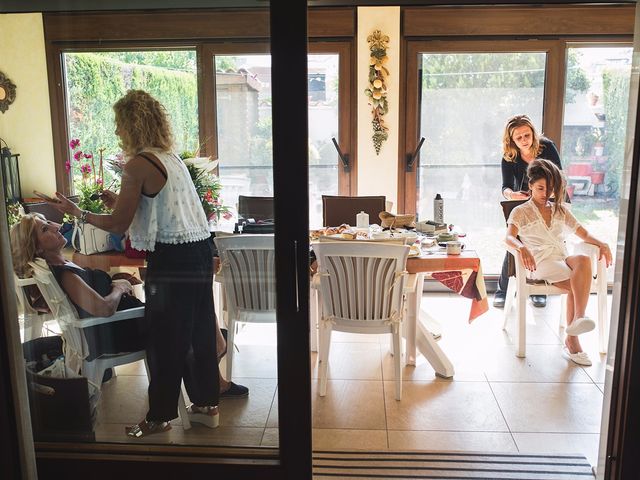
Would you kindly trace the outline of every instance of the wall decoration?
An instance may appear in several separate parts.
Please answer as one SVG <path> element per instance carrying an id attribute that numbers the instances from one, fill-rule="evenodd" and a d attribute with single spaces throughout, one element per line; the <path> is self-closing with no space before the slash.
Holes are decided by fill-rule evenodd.
<path id="1" fill-rule="evenodd" d="M 385 80 L 389 73 L 388 69 L 384 66 L 389 60 L 386 52 L 388 47 L 389 37 L 385 35 L 379 30 L 375 30 L 367 39 L 371 53 L 369 63 L 369 85 L 365 91 L 369 99 L 369 103 L 372 107 L 372 113 L 373 117 L 372 121 L 373 133 L 372 138 L 376 154 L 379 155 L 382 143 L 388 139 L 388 128 L 384 123 L 383 117 L 388 111 L 387 92 L 387 88 Z"/>
<path id="2" fill-rule="evenodd" d="M 0 72 L 0 112 L 4 113 L 13 102 L 14 102 L 16 94 L 16 86 L 3 74 L 5 73 Z"/>

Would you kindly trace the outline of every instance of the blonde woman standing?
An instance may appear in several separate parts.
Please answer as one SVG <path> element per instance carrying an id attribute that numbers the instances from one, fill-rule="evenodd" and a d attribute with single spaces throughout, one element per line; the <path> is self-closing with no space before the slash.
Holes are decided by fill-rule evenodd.
<path id="1" fill-rule="evenodd" d="M 127 435 L 137 437 L 168 431 L 171 427 L 170 420 L 177 417 L 177 407 L 181 384 L 183 379 L 190 399 L 195 403 L 188 408 L 190 420 L 214 428 L 218 426 L 219 376 L 216 354 L 216 324 L 212 292 L 213 266 L 213 248 L 207 221 L 186 166 L 172 151 L 173 137 L 165 108 L 154 98 L 143 90 L 132 90 L 114 104 L 116 131 L 127 159 L 123 172 L 120 194 L 105 191 L 102 198 L 106 205 L 114 209 L 111 214 L 96 214 L 85 211 L 57 192 L 57 209 L 110 232 L 123 233 L 128 230 L 133 248 L 147 251 L 146 301 L 145 316 L 147 331 L 146 351 L 150 375 L 149 394 L 149 409 L 145 419 L 126 429 Z"/>
<path id="2" fill-rule="evenodd" d="M 502 195 L 507 200 L 525 200 L 530 197 L 529 182 L 527 175 L 527 167 L 537 158 L 543 158 L 549 160 L 561 170 L 562 168 L 558 151 L 556 147 L 552 141 L 538 134 L 530 118 L 526 115 L 516 115 L 508 119 L 503 134 L 503 156 L 501 164 L 502 178 Z M 499 308 L 504 307 L 508 282 L 508 252 L 505 256 L 493 303 L 494 307 Z M 531 295 L 531 300 L 534 306 L 543 308 L 546 304 L 546 295 Z"/>

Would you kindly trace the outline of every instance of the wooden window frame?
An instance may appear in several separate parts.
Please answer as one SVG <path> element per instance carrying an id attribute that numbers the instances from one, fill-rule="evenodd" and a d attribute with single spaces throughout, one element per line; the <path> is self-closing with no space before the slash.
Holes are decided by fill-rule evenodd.
<path id="1" fill-rule="evenodd" d="M 232 54 L 269 53 L 269 27 L 268 10 L 258 9 L 247 11 L 236 10 L 193 12 L 145 12 L 44 14 L 46 52 L 48 69 L 56 183 L 57 190 L 65 194 L 71 194 L 71 180 L 63 165 L 71 158 L 68 147 L 69 137 L 66 107 L 67 102 L 62 56 L 66 52 L 136 50 L 195 50 L 197 58 L 197 73 L 199 132 L 199 143 L 203 146 L 202 153 L 217 158 L 217 127 L 215 95 L 215 73 L 210 58 L 217 53 Z M 357 190 L 356 118 L 356 95 L 352 94 L 355 88 L 355 9 L 318 8 L 309 11 L 308 19 L 309 53 L 335 52 L 340 54 L 340 78 L 347 78 L 340 86 L 339 99 L 339 118 L 341 146 L 351 156 L 351 170 L 349 174 L 339 168 L 339 194 L 352 195 Z"/>
<path id="2" fill-rule="evenodd" d="M 417 56 L 419 52 L 440 52 L 543 51 L 547 53 L 545 79 L 542 132 L 555 140 L 559 148 L 562 134 L 567 45 L 577 44 L 632 43 L 635 5 L 612 5 L 570 6 L 549 5 L 545 6 L 463 7 L 404 7 L 401 11 L 403 37 L 401 47 L 400 110 L 398 178 L 398 210 L 415 214 L 417 195 L 417 170 L 419 156 L 410 172 L 406 172 L 406 158 L 417 146 L 419 131 L 419 108 L 418 102 Z"/>

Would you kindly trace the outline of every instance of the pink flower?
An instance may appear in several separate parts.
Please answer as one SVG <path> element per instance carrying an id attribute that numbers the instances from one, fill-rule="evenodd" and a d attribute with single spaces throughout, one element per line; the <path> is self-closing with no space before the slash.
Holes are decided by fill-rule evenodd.
<path id="1" fill-rule="evenodd" d="M 103 179 L 98 178 L 95 183 L 98 185 L 103 185 L 104 181 L 103 183 Z"/>
<path id="2" fill-rule="evenodd" d="M 232 218 L 232 214 L 229 212 L 225 212 L 223 215 L 224 219 L 227 220 L 231 219 Z"/>
<path id="3" fill-rule="evenodd" d="M 78 139 L 72 139 L 69 144 L 70 148 L 73 149 L 77 148 L 80 144 L 80 140 Z"/>
<path id="4" fill-rule="evenodd" d="M 69 173 L 71 169 L 71 163 L 68 161 L 66 161 L 65 164 L 65 168 L 67 173 Z"/>
<path id="5" fill-rule="evenodd" d="M 84 156 L 84 158 L 88 159 L 93 158 L 93 155 L 90 153 L 86 153 L 82 156 Z"/>
<path id="6" fill-rule="evenodd" d="M 87 175 L 91 173 L 92 169 L 91 170 L 91 165 L 87 164 L 83 164 L 82 166 L 81 164 L 80 171 L 81 171 L 83 175 Z"/>
<path id="7" fill-rule="evenodd" d="M 82 151 L 78 151 L 74 153 L 73 157 L 76 161 L 80 161 L 81 157 L 82 158 L 83 153 Z"/>

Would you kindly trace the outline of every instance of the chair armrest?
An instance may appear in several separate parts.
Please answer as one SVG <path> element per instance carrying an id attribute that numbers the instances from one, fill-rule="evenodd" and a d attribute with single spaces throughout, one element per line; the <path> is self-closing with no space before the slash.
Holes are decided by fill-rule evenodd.
<path id="1" fill-rule="evenodd" d="M 77 328 L 82 328 L 124 320 L 135 318 L 140 318 L 144 316 L 145 308 L 146 307 L 142 306 L 129 309 L 118 311 L 113 315 L 109 317 L 92 317 L 81 319 L 77 319 L 67 322 Z"/>

